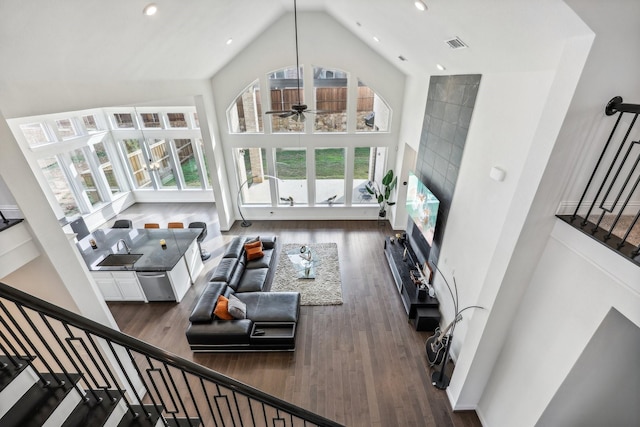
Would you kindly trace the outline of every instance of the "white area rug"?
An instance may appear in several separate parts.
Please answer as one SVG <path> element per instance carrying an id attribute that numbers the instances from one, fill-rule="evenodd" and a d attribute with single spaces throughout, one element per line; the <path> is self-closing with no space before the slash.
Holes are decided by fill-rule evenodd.
<path id="1" fill-rule="evenodd" d="M 292 291 L 301 293 L 301 305 L 339 305 L 343 303 L 337 246 L 337 243 L 324 243 L 306 244 L 316 253 L 320 263 L 315 269 L 315 279 L 299 279 L 296 271 L 287 255 L 287 251 L 300 248 L 303 244 L 295 243 L 291 244 L 283 244 L 279 257 L 277 269 L 271 287 L 271 291 L 276 292 Z"/>

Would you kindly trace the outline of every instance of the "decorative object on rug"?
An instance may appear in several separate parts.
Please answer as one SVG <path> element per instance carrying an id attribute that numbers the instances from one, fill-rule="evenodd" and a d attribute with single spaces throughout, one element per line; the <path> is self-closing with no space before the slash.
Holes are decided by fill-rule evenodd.
<path id="1" fill-rule="evenodd" d="M 337 245 L 336 243 L 316 243 L 306 244 L 294 243 L 292 244 L 283 244 L 281 250 L 271 288 L 271 292 L 301 292 L 301 305 L 342 305 L 342 293 Z M 302 247 L 311 249 L 313 256 L 323 262 L 315 266 L 315 280 L 298 279 L 298 271 L 287 255 L 288 252 L 297 251 L 299 254 Z"/>

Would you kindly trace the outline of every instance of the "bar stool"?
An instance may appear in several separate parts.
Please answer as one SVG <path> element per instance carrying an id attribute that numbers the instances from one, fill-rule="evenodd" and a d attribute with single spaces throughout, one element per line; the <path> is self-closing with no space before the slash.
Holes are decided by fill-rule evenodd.
<path id="1" fill-rule="evenodd" d="M 145 223 L 144 226 L 145 229 L 159 229 L 160 227 L 158 223 Z"/>
<path id="2" fill-rule="evenodd" d="M 200 250 L 202 262 L 208 260 L 212 255 L 207 251 L 202 249 L 201 243 L 207 235 L 207 226 L 205 222 L 192 222 L 188 224 L 188 228 L 199 229 L 203 229 L 200 233 L 197 238 L 198 245 Z"/>
<path id="3" fill-rule="evenodd" d="M 184 224 L 181 222 L 169 222 L 168 224 L 168 228 L 179 229 L 184 228 Z"/>
<path id="4" fill-rule="evenodd" d="M 128 219 L 118 219 L 120 220 L 116 220 L 113 225 L 112 228 L 133 228 L 132 223 L 132 221 Z"/>

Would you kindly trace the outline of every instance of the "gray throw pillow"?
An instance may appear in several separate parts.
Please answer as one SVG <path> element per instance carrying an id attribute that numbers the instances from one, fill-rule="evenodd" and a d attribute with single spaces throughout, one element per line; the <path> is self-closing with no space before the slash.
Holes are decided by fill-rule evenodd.
<path id="1" fill-rule="evenodd" d="M 228 312 L 236 319 L 246 319 L 246 304 L 241 301 L 236 297 L 234 295 L 230 295 L 228 299 L 229 300 L 228 305 Z"/>

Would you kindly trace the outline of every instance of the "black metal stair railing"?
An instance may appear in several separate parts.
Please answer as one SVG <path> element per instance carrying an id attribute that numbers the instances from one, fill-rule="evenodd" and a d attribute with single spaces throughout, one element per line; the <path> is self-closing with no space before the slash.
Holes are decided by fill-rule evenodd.
<path id="1" fill-rule="evenodd" d="M 341 426 L 339 424 L 199 365 L 25 293 L 0 282 L 0 354 L 8 357 L 10 364 L 16 367 L 26 363 L 32 364 L 42 384 L 51 387 L 73 384 L 86 401 L 101 401 L 100 396 L 105 395 L 113 402 L 123 401 L 131 417 L 152 417 L 153 412 L 162 414 L 164 425 L 169 426 L 169 420 L 175 420 L 174 425 L 209 426 Z M 55 381 L 47 381 L 52 375 Z"/>
<path id="2" fill-rule="evenodd" d="M 632 231 L 639 235 L 640 206 L 637 202 L 639 194 L 640 174 L 638 167 L 640 160 L 640 139 L 636 126 L 637 119 L 640 112 L 640 105 L 622 103 L 623 99 L 618 96 L 610 100 L 605 109 L 606 116 L 619 114 L 573 214 L 569 215 L 557 215 L 557 217 L 592 237 L 636 264 L 640 266 L 640 243 L 629 241 Z"/>

